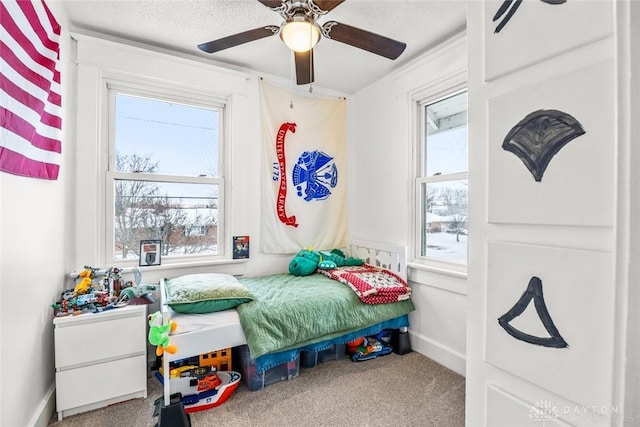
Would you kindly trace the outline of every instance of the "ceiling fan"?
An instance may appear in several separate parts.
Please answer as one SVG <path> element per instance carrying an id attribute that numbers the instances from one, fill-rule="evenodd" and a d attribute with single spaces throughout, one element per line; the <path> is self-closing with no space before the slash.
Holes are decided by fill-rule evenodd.
<path id="1" fill-rule="evenodd" d="M 256 0 L 280 15 L 284 20 L 280 26 L 269 25 L 246 31 L 198 45 L 199 49 L 210 54 L 232 47 L 263 38 L 278 34 L 288 47 L 293 50 L 295 59 L 296 79 L 298 85 L 308 84 L 314 81 L 313 48 L 322 37 L 347 44 L 393 60 L 397 58 L 404 50 L 407 44 L 368 31 L 334 21 L 328 21 L 321 25 L 316 22 L 318 18 L 326 14 L 346 0 Z"/>

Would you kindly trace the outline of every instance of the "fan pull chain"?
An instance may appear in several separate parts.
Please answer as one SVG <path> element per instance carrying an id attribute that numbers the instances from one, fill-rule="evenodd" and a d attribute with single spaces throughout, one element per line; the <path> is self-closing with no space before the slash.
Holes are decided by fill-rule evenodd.
<path id="1" fill-rule="evenodd" d="M 296 81 L 296 77 L 295 58 L 295 54 L 292 50 L 290 57 L 290 77 L 293 85 L 295 85 Z M 291 107 L 292 103 L 291 103 L 290 108 L 294 107 Z"/>

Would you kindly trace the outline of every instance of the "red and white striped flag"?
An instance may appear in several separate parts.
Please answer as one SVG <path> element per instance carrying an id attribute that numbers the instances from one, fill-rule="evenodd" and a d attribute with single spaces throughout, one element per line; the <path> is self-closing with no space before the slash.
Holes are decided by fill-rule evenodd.
<path id="1" fill-rule="evenodd" d="M 0 4 L 0 170 L 19 175 L 54 180 L 58 177 L 61 152 L 61 97 L 60 74 L 58 69 L 60 26 L 46 5 L 44 1 L 2 0 Z"/>

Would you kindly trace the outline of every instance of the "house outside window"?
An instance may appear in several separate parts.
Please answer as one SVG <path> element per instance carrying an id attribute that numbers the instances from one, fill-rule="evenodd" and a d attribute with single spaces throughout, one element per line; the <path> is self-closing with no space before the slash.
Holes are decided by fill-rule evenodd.
<path id="1" fill-rule="evenodd" d="M 224 104 L 183 94 L 179 95 L 152 88 L 131 86 L 109 85 L 109 162 L 106 180 L 107 259 L 114 261 L 137 260 L 139 255 L 139 240 L 162 239 L 162 260 L 179 260 L 188 257 L 204 257 L 215 258 L 223 254 L 224 209 L 223 142 Z"/>
<path id="2" fill-rule="evenodd" d="M 416 179 L 417 226 L 416 232 L 420 234 L 417 240 L 416 257 L 426 262 L 452 263 L 466 265 L 467 257 L 468 222 L 467 217 L 468 193 L 467 97 L 466 90 L 446 94 L 437 98 L 419 102 L 420 118 L 418 175 Z"/>
<path id="3" fill-rule="evenodd" d="M 198 225 L 194 224 L 194 225 L 186 227 L 185 228 L 184 230 L 185 236 L 205 236 L 209 227 L 205 225 Z"/>

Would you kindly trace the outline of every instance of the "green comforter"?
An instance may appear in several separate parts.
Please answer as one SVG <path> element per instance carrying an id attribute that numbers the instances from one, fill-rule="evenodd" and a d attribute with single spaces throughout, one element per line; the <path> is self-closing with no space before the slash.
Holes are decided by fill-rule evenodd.
<path id="1" fill-rule="evenodd" d="M 361 302 L 357 295 L 347 286 L 322 275 L 317 274 L 301 277 L 288 274 L 270 276 L 238 279 L 255 295 L 255 300 L 238 306 L 237 309 L 251 355 L 254 359 L 267 353 L 295 348 L 338 337 L 395 317 L 407 314 L 415 308 L 411 299 L 393 303 L 372 305 Z"/>

